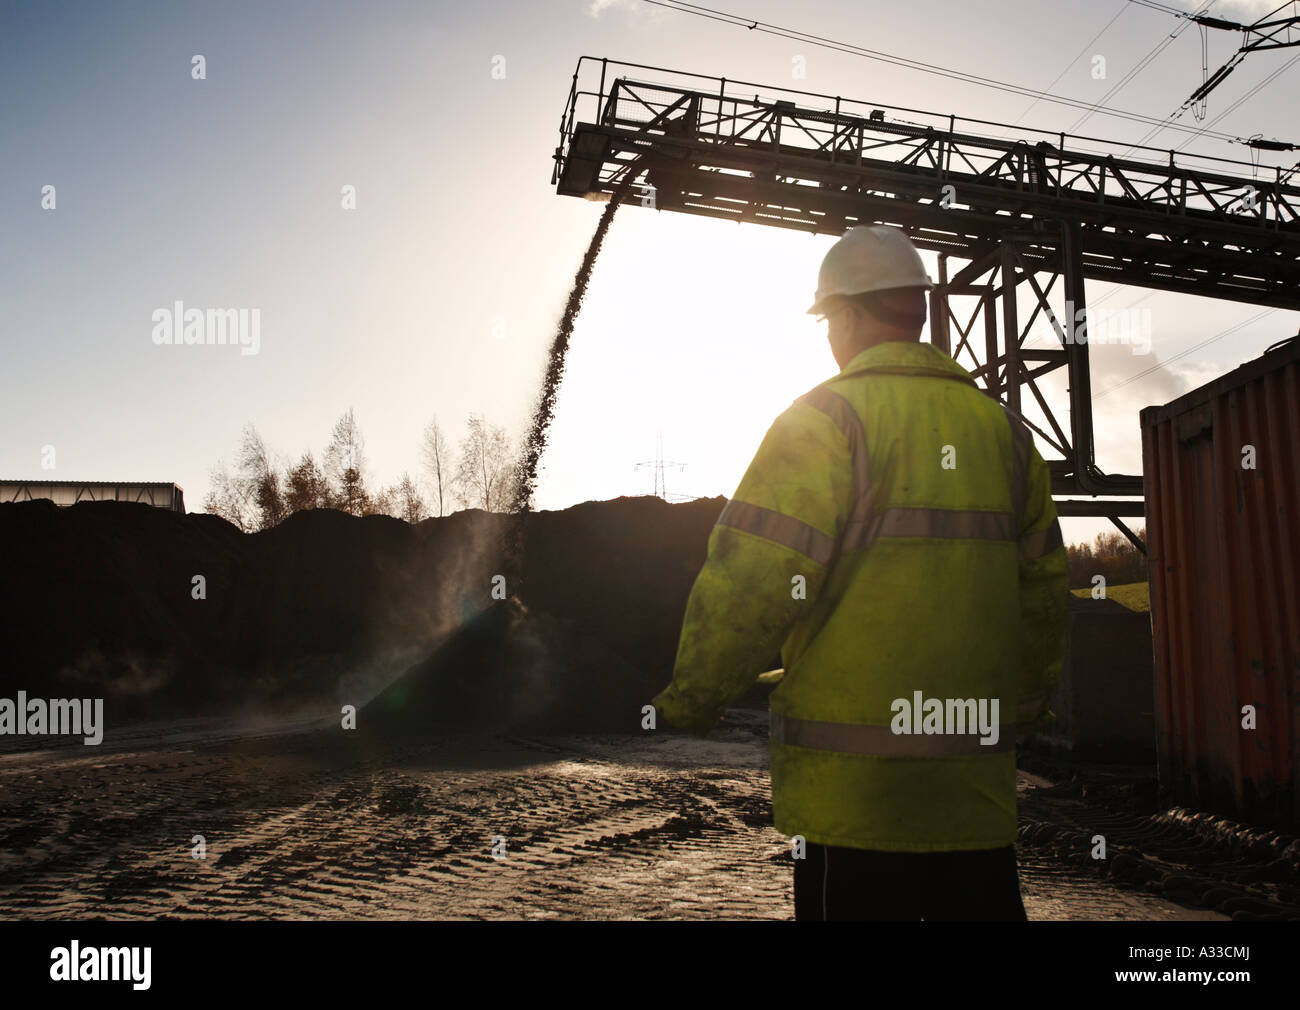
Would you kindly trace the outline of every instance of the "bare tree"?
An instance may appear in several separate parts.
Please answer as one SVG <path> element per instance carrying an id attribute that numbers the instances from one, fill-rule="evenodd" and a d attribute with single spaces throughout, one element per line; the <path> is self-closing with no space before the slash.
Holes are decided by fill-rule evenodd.
<path id="1" fill-rule="evenodd" d="M 321 468 L 308 450 L 291 469 L 286 462 L 276 462 L 254 425 L 244 427 L 234 472 L 220 460 L 210 473 L 211 486 L 204 500 L 205 509 L 228 520 L 246 532 L 269 528 L 298 510 L 333 506 L 354 515 L 383 514 L 402 518 L 414 525 L 429 513 L 417 483 L 405 471 L 399 483 L 370 492 L 366 489 L 364 441 L 351 408 L 336 423 Z M 504 431 L 476 417 L 471 418 L 471 436 L 464 441 L 462 466 L 476 474 L 475 503 L 487 508 L 500 508 L 506 501 L 511 464 Z M 437 490 L 439 514 L 443 514 L 445 499 L 459 483 L 451 474 L 445 438 L 434 420 L 426 429 L 422 451 Z"/>
<path id="2" fill-rule="evenodd" d="M 375 490 L 368 497 L 364 515 L 384 515 L 402 519 L 414 525 L 426 517 L 425 504 L 414 481 L 404 472 L 399 483 Z"/>
<path id="3" fill-rule="evenodd" d="M 219 461 L 210 472 L 211 487 L 204 499 L 204 509 L 227 520 L 244 532 L 251 532 L 256 528 L 257 518 L 256 504 L 249 495 L 249 489 L 236 475 L 232 476 L 223 461 Z"/>
<path id="4" fill-rule="evenodd" d="M 404 472 L 401 480 L 396 487 L 396 497 L 398 513 L 398 517 L 413 525 L 421 521 L 427 514 L 426 504 L 420 494 L 417 486 L 408 473 Z"/>
<path id="5" fill-rule="evenodd" d="M 432 490 L 430 505 L 433 510 L 433 514 L 440 517 L 446 514 L 446 505 L 453 496 L 455 480 L 451 470 L 451 455 L 444 435 L 435 417 L 425 429 L 421 445 L 421 455 L 423 464 L 428 474 Z"/>
<path id="6" fill-rule="evenodd" d="M 309 509 L 329 507 L 330 502 L 329 490 L 325 477 L 310 452 L 304 452 L 298 464 L 289 471 L 285 483 L 285 508 L 290 513 Z"/>
<path id="7" fill-rule="evenodd" d="M 499 511 L 511 505 L 516 478 L 514 457 L 504 429 L 495 425 L 489 425 L 481 415 L 471 414 L 467 425 L 468 433 L 461 443 L 461 451 L 456 473 L 457 494 L 462 503 L 489 511 Z"/>
<path id="8" fill-rule="evenodd" d="M 243 431 L 239 459 L 239 470 L 236 480 L 242 484 L 245 496 L 253 501 L 258 511 L 258 529 L 267 529 L 282 521 L 287 514 L 282 489 L 282 480 L 278 468 L 272 459 L 261 436 L 252 424 L 248 424 Z"/>
<path id="9" fill-rule="evenodd" d="M 1102 532 L 1097 534 L 1093 546 L 1085 543 L 1066 545 L 1070 588 L 1090 588 L 1094 576 L 1102 575 L 1111 586 L 1147 581 L 1148 577 L 1147 559 L 1119 532 Z M 1137 531 L 1138 538 L 1145 541 L 1147 528 L 1143 527 Z"/>
<path id="10" fill-rule="evenodd" d="M 364 475 L 365 469 L 364 441 L 354 416 L 354 411 L 350 408 L 334 425 L 331 441 L 324 458 L 324 468 L 334 506 L 356 516 L 366 514 L 369 507 Z"/>
<path id="11" fill-rule="evenodd" d="M 395 517 L 400 510 L 399 503 L 398 490 L 396 486 L 390 486 L 377 489 L 367 495 L 363 507 L 362 515 L 382 515 Z"/>
<path id="12" fill-rule="evenodd" d="M 283 492 L 283 477 L 260 435 L 251 423 L 243 429 L 235 468 L 233 473 L 222 460 L 210 471 L 211 488 L 204 500 L 205 509 L 230 521 L 246 532 L 269 528 L 282 520 L 287 513 Z"/>

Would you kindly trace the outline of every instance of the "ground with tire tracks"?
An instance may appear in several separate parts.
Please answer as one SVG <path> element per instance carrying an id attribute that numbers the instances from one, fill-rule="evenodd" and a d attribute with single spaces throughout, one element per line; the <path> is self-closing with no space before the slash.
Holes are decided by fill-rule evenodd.
<path id="1" fill-rule="evenodd" d="M 331 729 L 287 733 L 197 730 L 155 740 L 129 734 L 98 748 L 74 747 L 0 755 L 0 913 L 10 918 L 446 918 L 789 919 L 794 914 L 788 841 L 772 827 L 763 713 L 735 710 L 708 741 L 684 735 L 532 737 L 468 736 L 407 742 L 377 741 Z M 1296 915 L 1292 864 L 1273 840 L 1244 843 L 1217 827 L 1174 812 L 1155 818 L 1126 813 L 1079 794 L 1078 784 L 1021 774 L 1021 884 L 1030 919 L 1181 919 Z M 1107 837 L 1108 860 L 1091 860 L 1088 841 L 1099 832 Z M 198 835 L 204 840 L 204 858 L 194 858 Z"/>

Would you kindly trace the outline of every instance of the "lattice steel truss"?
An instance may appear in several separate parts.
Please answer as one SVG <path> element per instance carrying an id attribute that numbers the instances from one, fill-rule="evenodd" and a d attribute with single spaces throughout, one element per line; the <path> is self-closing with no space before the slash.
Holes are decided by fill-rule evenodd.
<path id="1" fill-rule="evenodd" d="M 1098 496 L 1112 500 L 1057 501 L 1062 515 L 1142 515 L 1142 503 L 1113 500 L 1143 493 L 1140 475 L 1104 475 L 1095 465 L 1088 346 L 1058 322 L 1086 312 L 1085 280 L 1092 279 L 1300 310 L 1300 187 L 1287 185 L 1279 168 L 1151 149 L 758 85 L 588 57 L 580 59 L 561 121 L 552 181 L 562 195 L 609 194 L 632 177 L 644 203 L 665 209 L 837 236 L 856 224 L 887 223 L 903 228 L 919 248 L 939 253 L 939 283 L 931 299 L 931 339 L 967 366 L 990 394 L 1017 410 L 1032 395 L 1048 421 L 1034 429 L 1062 458 L 1051 460 L 1054 494 Z M 1070 419 L 1063 426 L 1037 384 L 1044 373 L 1066 368 Z M 1060 347 L 1028 348 L 1024 341 L 1042 311 L 1056 332 Z M 974 295 L 975 312 L 962 322 L 950 298 Z M 1032 292 L 1033 307 L 1021 326 L 1020 286 Z M 1127 151 L 1162 155 L 1158 161 L 1126 157 Z M 633 79 L 643 71 L 655 75 L 654 84 Z M 1054 290 L 1066 311 L 1050 305 Z M 965 262 L 952 270 L 950 256 Z"/>

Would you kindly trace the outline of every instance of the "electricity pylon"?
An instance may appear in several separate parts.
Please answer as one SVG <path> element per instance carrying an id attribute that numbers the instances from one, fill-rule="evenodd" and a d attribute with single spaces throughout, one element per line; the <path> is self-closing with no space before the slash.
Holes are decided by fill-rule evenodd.
<path id="1" fill-rule="evenodd" d="M 643 461 L 634 465 L 634 471 L 638 471 L 643 467 L 653 466 L 655 474 L 655 486 L 654 495 L 667 500 L 664 472 L 666 467 L 677 467 L 680 472 L 684 472 L 685 463 L 674 461 L 665 461 L 663 457 L 662 430 L 660 428 L 657 432 L 657 455 L 655 461 Z"/>

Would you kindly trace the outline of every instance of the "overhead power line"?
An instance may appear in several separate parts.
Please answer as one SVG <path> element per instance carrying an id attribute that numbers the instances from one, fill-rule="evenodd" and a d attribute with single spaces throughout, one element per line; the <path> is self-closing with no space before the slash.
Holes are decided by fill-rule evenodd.
<path id="1" fill-rule="evenodd" d="M 1203 84 L 1181 106 L 1168 116 L 1163 124 L 1152 129 L 1127 150 L 1126 154 L 1145 144 L 1190 107 L 1198 119 L 1204 118 L 1206 97 L 1239 64 L 1250 49 L 1279 48 L 1296 44 L 1290 40 L 1290 29 L 1300 22 L 1296 17 L 1273 22 L 1267 20 L 1289 5 L 1294 6 L 1295 0 L 1288 0 L 1252 25 L 1248 26 L 1224 19 L 1208 16 L 1208 10 L 1218 0 L 1212 0 L 1194 15 L 1182 15 L 1201 27 Z M 1211 76 L 1208 71 L 1206 28 L 1239 31 L 1243 32 L 1243 45 L 1229 62 Z M 1295 61 L 1292 60 L 1276 71 L 1209 123 L 1206 128 L 1215 124 L 1270 82 Z M 1261 141 L 1253 137 L 1244 141 L 1236 140 L 1256 149 L 1289 150 L 1295 149 L 1295 145 Z M 1287 42 L 1279 43 L 1273 41 L 1284 28 L 1287 33 Z M 1260 37 L 1248 46 L 1246 42 L 1252 32 Z M 1196 136 L 1192 136 L 1176 149 L 1183 150 Z M 1128 0 L 1150 6 L 1144 0 Z"/>
<path id="2" fill-rule="evenodd" d="M 1106 104 L 1153 62 L 1192 22 L 1186 13 L 1168 8 L 1164 11 L 1188 19 L 1154 47 L 1131 68 L 1119 81 L 1114 84 L 1090 110 L 1071 125 L 1066 132 L 1075 132 L 1097 111 L 1103 111 Z M 1199 13 L 1207 12 L 1219 0 L 1209 0 Z M 1141 4 L 1146 7 L 1152 4 Z"/>
<path id="3" fill-rule="evenodd" d="M 1213 126 L 1253 97 L 1261 90 L 1300 60 L 1300 55 L 1296 55 L 1284 64 L 1276 68 L 1266 77 L 1224 109 L 1206 125 Z M 1297 145 L 1274 141 L 1265 141 L 1260 138 L 1251 138 L 1245 141 L 1246 145 L 1256 149 L 1275 150 L 1295 150 Z M 1176 149 L 1181 151 L 1197 139 L 1195 135 L 1184 140 Z"/>
<path id="4" fill-rule="evenodd" d="M 1127 2 L 1145 7 L 1178 17 L 1190 17 L 1192 13 L 1185 11 L 1149 0 L 1127 0 Z"/>
<path id="5" fill-rule="evenodd" d="M 1227 62 L 1206 78 L 1203 82 L 1184 102 L 1175 115 L 1179 115 L 1188 108 L 1204 101 L 1251 52 L 1300 46 L 1300 38 L 1292 40 L 1291 29 L 1300 27 L 1300 16 L 1270 20 L 1284 8 L 1291 5 L 1291 0 L 1249 25 L 1242 25 L 1218 19 L 1202 18 L 1197 21 L 1204 26 L 1242 32 L 1242 44 Z"/>
<path id="6" fill-rule="evenodd" d="M 1090 49 L 1110 28 L 1128 8 L 1125 4 L 1121 4 L 1115 14 L 1100 31 L 1080 49 L 1079 53 L 1069 63 L 1065 65 L 1057 76 L 1044 90 L 1049 93 L 1060 81 L 1065 75 Z M 1016 119 L 1011 125 L 1016 126 L 1038 103 L 1042 99 L 1036 98 L 1031 103 Z M 1137 0 L 1125 0 L 1126 3 L 1133 3 Z"/>
<path id="7" fill-rule="evenodd" d="M 1214 335 L 1173 356 L 1146 369 L 1108 388 L 1102 392 L 1094 395 L 1094 401 L 1120 389 L 1171 363 L 1180 359 L 1277 311 L 1275 308 L 1268 308 L 1245 320 Z"/>
<path id="8" fill-rule="evenodd" d="M 1223 110 L 1205 125 L 1206 129 L 1215 125 L 1255 95 L 1298 61 L 1299 55 L 1276 68 L 1261 81 Z M 1237 142 L 1256 150 L 1273 150 L 1284 151 L 1298 149 L 1295 144 L 1273 140 L 1265 140 L 1258 136 L 1245 139 L 1237 138 Z M 1124 156 L 1148 143 L 1184 111 L 1186 104 L 1173 111 L 1162 125 L 1154 127 L 1124 152 Z M 1201 135 L 1199 129 L 1195 133 L 1185 139 L 1175 150 L 1182 151 Z"/>
<path id="9" fill-rule="evenodd" d="M 1166 123 L 1154 117 L 1050 94 L 1046 92 L 960 71 L 956 71 L 884 52 L 826 38 L 714 9 L 676 0 L 642 0 L 648 4 L 811 45 L 923 72 L 937 76 L 1111 117 L 1149 125 L 1160 125 L 1186 133 L 1198 133 L 1195 128 Z M 1240 139 L 1228 134 L 1207 132 L 1204 136 L 1232 144 Z"/>

